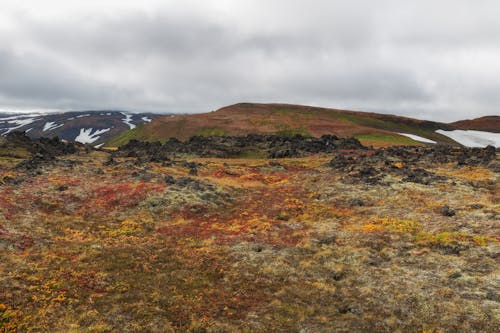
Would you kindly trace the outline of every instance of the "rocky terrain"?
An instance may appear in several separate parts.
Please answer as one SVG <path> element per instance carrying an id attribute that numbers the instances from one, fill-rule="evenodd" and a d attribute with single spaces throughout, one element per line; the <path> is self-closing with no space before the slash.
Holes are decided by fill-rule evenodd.
<path id="1" fill-rule="evenodd" d="M 358 140 L 329 136 L 317 137 L 266 135 L 209 137 L 198 136 L 185 141 L 171 140 L 160 143 L 131 142 L 115 150 L 103 150 L 52 139 L 31 139 L 19 133 L 0 138 L 0 332 L 416 332 L 496 332 L 500 324 L 499 254 L 500 168 L 498 149 L 435 145 L 370 148 L 362 146 Z"/>
<path id="2" fill-rule="evenodd" d="M 172 138 L 163 144 L 159 142 L 142 142 L 134 140 L 118 148 L 114 155 L 124 157 L 138 157 L 153 160 L 160 161 L 171 156 L 186 156 L 232 158 L 243 157 L 266 157 L 271 158 L 300 157 L 317 153 L 326 153 L 341 149 L 360 149 L 364 148 L 356 138 L 339 138 L 333 135 L 325 135 L 320 138 L 306 137 L 298 134 L 294 136 L 262 135 L 232 136 L 234 137 L 222 136 L 209 137 L 195 136 L 184 142 Z"/>

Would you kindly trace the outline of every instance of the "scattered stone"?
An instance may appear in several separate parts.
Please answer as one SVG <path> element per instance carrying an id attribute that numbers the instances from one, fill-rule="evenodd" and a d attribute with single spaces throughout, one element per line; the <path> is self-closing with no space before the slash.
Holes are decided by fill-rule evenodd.
<path id="1" fill-rule="evenodd" d="M 347 159 L 344 155 L 340 154 L 334 157 L 328 164 L 330 167 L 338 169 L 343 169 L 347 167 L 348 166 L 355 164 L 357 162 L 351 157 L 347 157 Z"/>
<path id="2" fill-rule="evenodd" d="M 333 280 L 338 281 L 342 280 L 344 277 L 344 273 L 339 271 L 340 272 L 335 271 L 333 272 L 331 272 L 330 276 Z"/>
<path id="3" fill-rule="evenodd" d="M 500 294 L 497 292 L 489 290 L 486 295 L 486 299 L 496 302 L 500 302 Z"/>
<path id="4" fill-rule="evenodd" d="M 362 199 L 358 198 L 353 198 L 355 199 L 351 199 L 350 202 L 349 201 L 351 207 L 355 207 L 357 206 L 362 207 L 360 206 L 365 206 L 365 202 Z"/>
<path id="5" fill-rule="evenodd" d="M 290 218 L 290 216 L 286 214 L 280 214 L 276 216 L 276 219 L 279 220 L 284 221 L 288 221 Z"/>
<path id="6" fill-rule="evenodd" d="M 173 176 L 169 175 L 166 175 L 164 178 L 164 182 L 168 184 L 175 184 L 175 180 Z"/>
<path id="7" fill-rule="evenodd" d="M 189 175 L 193 176 L 197 176 L 198 175 L 198 171 L 196 167 L 192 168 L 190 168 L 189 171 Z"/>
<path id="8" fill-rule="evenodd" d="M 104 166 L 108 166 L 117 165 L 118 163 L 118 161 L 117 163 L 111 155 L 103 164 Z"/>
<path id="9" fill-rule="evenodd" d="M 403 176 L 404 176 L 402 180 L 404 182 L 408 182 L 419 183 L 425 185 L 429 185 L 438 180 L 442 180 L 442 177 L 436 175 L 426 170 L 421 168 L 413 169 L 403 168 Z"/>
<path id="10" fill-rule="evenodd" d="M 8 176 L 4 176 L 2 180 L 0 180 L 0 185 L 13 185 L 15 186 L 21 184 L 25 179 L 21 177 L 17 178 L 12 177 Z"/>
<path id="11" fill-rule="evenodd" d="M 447 205 L 446 205 L 441 208 L 441 214 L 444 216 L 451 217 L 456 215 L 455 211 Z"/>
<path id="12" fill-rule="evenodd" d="M 336 236 L 332 235 L 328 236 L 327 236 L 320 238 L 318 243 L 321 245 L 328 245 L 333 244 L 336 240 Z"/>

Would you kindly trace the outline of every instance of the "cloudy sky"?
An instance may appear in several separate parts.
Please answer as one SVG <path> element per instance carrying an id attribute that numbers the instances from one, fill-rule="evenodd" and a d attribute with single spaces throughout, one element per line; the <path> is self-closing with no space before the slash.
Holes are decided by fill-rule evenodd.
<path id="1" fill-rule="evenodd" d="M 207 112 L 226 105 L 243 101 L 292 103 L 408 115 L 413 117 L 447 121 L 500 113 L 500 2 L 496 0 L 421 0 L 417 1 L 385 0 L 203 0 L 153 1 L 100 0 L 22 1 L 0 0 L 0 110 L 53 109 L 123 109 L 135 111 L 172 112 Z"/>

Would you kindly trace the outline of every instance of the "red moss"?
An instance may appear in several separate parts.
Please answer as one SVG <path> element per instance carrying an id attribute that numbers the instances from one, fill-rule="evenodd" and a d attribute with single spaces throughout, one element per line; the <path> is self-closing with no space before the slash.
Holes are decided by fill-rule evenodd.
<path id="1" fill-rule="evenodd" d="M 152 192 L 160 192 L 164 190 L 166 186 L 162 185 L 146 183 L 125 183 L 123 184 L 107 185 L 96 188 L 90 198 L 89 204 L 93 206 L 106 209 L 123 208 L 133 207 L 143 200 Z"/>

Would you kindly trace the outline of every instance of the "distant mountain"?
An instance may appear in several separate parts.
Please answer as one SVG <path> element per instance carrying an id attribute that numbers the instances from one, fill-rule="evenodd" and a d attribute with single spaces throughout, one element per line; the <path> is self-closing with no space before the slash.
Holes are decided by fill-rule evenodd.
<path id="1" fill-rule="evenodd" d="M 243 136 L 249 134 L 276 134 L 286 136 L 300 135 L 318 137 L 324 134 L 332 134 L 342 137 L 354 136 L 367 146 L 424 145 L 437 143 L 475 147 L 483 147 L 487 145 L 500 146 L 500 116 L 491 116 L 455 122 L 449 124 L 392 115 L 285 104 L 238 103 L 212 112 L 187 115 L 161 115 L 149 113 L 130 113 L 119 111 L 78 111 L 55 113 L 0 113 L 0 136 L 15 131 L 25 131 L 31 137 L 52 137 L 56 136 L 69 141 L 76 141 L 97 146 L 105 145 L 111 147 L 123 145 L 131 139 L 146 141 L 165 141 L 172 137 L 185 141 L 193 136 Z"/>
<path id="2" fill-rule="evenodd" d="M 400 145 L 420 145 L 432 143 L 459 144 L 446 135 L 437 133 L 438 130 L 450 131 L 457 130 L 454 125 L 391 115 L 285 104 L 271 104 L 241 103 L 221 108 L 213 112 L 200 114 L 167 116 L 157 117 L 151 122 L 130 131 L 125 132 L 109 141 L 107 146 L 117 146 L 125 143 L 132 139 L 148 141 L 164 141 L 171 137 L 185 140 L 196 135 L 206 136 L 215 135 L 222 135 L 239 136 L 249 134 L 272 134 L 289 135 L 300 134 L 318 137 L 324 134 L 334 134 L 341 137 L 355 136 L 365 145 L 383 146 Z"/>
<path id="3" fill-rule="evenodd" d="M 76 141 L 93 145 L 98 146 L 114 137 L 139 125 L 145 124 L 151 121 L 158 116 L 158 114 L 146 113 L 130 113 L 119 111 L 70 111 L 72 112 L 50 113 L 25 113 L 21 114 L 7 113 L 0 113 L 0 134 L 2 136 L 14 131 L 25 131 L 31 137 L 53 137 L 57 136 L 62 139 L 70 141 Z"/>
<path id="4" fill-rule="evenodd" d="M 489 132 L 500 133 L 500 116 L 487 116 L 468 120 L 463 120 L 451 123 L 451 124 L 459 129 L 468 130 L 488 131 Z"/>

